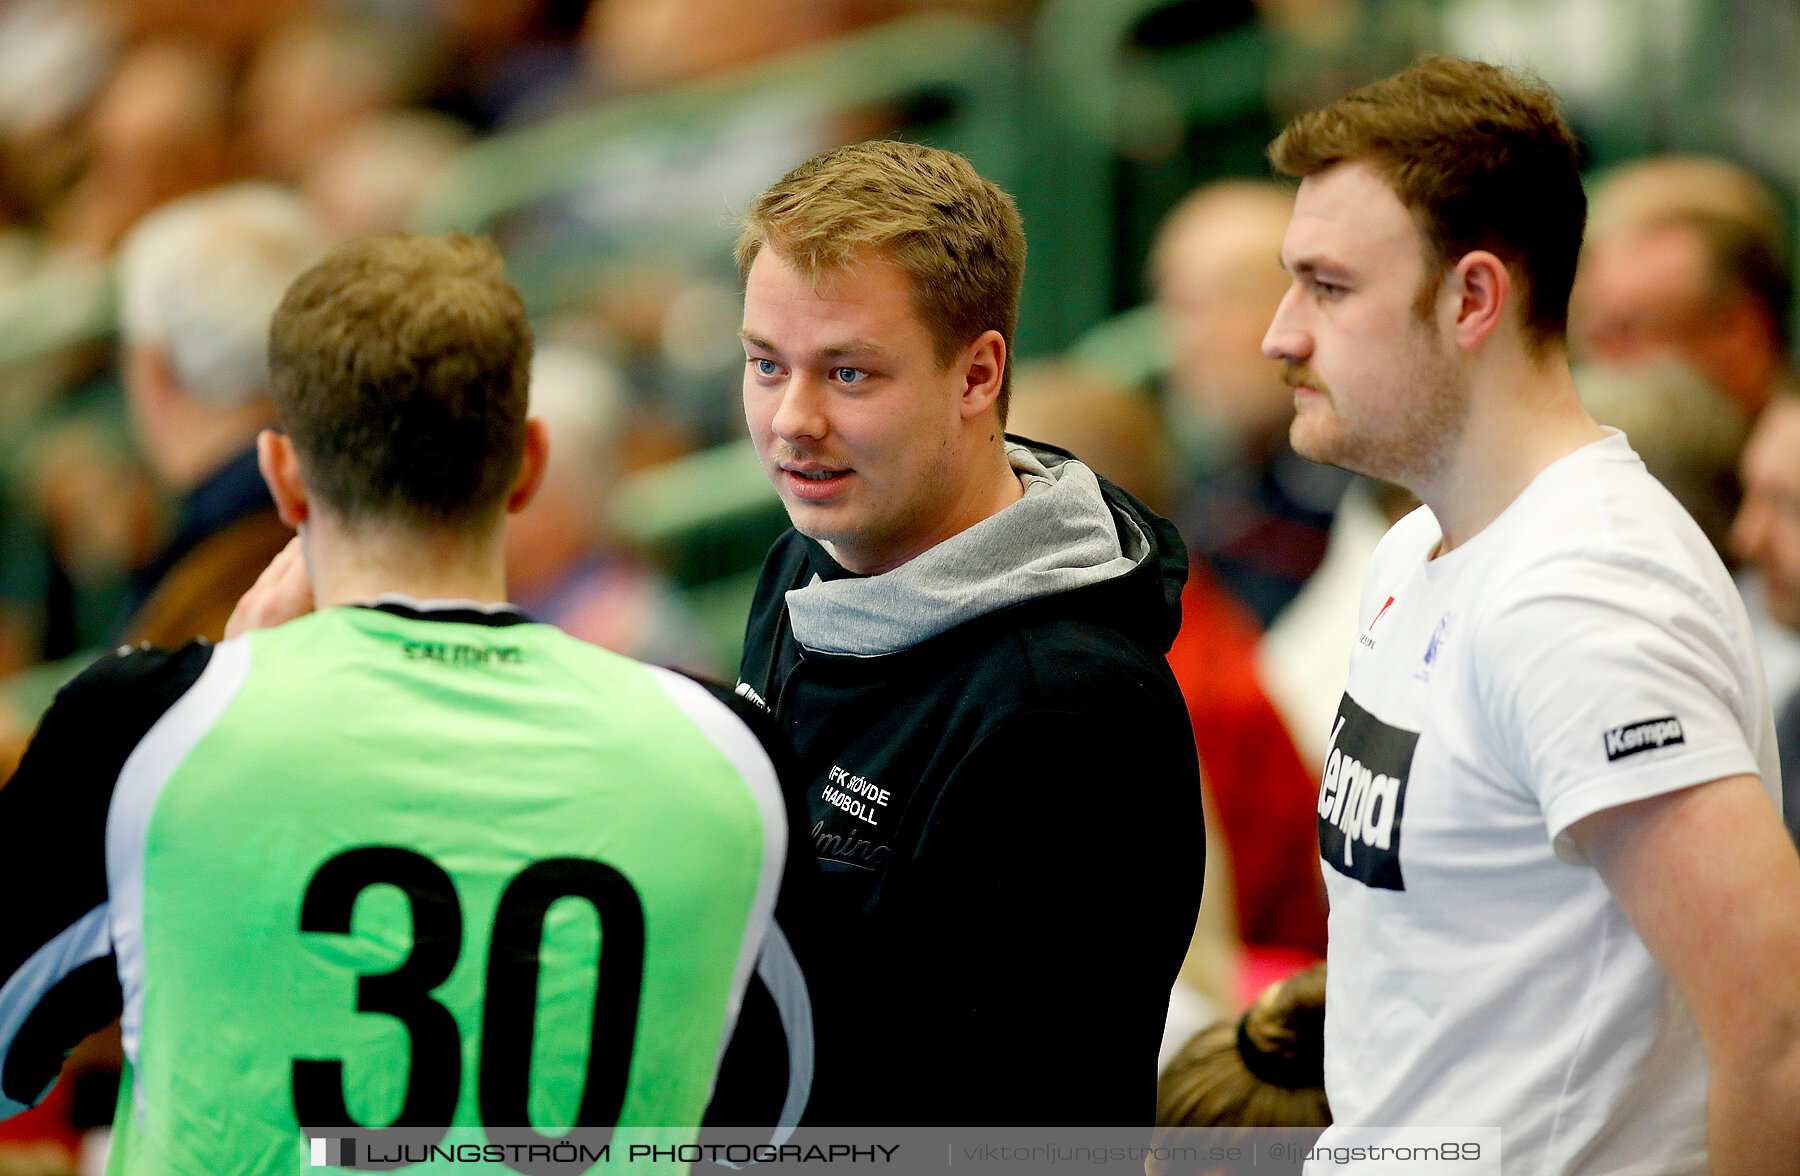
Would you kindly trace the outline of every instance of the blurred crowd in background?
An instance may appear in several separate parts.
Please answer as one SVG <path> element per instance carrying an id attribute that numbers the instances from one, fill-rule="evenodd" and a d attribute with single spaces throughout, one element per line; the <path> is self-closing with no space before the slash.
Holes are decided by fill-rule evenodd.
<path id="1" fill-rule="evenodd" d="M 384 231 L 461 229 L 495 236 L 533 311 L 539 342 L 532 397 L 555 446 L 547 489 L 509 536 L 513 598 L 536 617 L 644 659 L 730 678 L 755 567 L 783 517 L 742 438 L 734 213 L 788 168 L 827 145 L 875 136 L 911 138 L 962 151 L 1021 202 L 1030 248 L 1011 431 L 1068 448 L 1178 523 L 1195 559 L 1172 663 L 1190 703 L 1210 804 L 1207 902 L 1172 1006 L 1167 1058 L 1198 1028 L 1324 952 L 1312 797 L 1348 657 L 1363 566 L 1382 530 L 1412 505 L 1401 492 L 1303 461 L 1285 442 L 1292 399 L 1259 344 L 1287 280 L 1276 262 L 1292 191 L 1269 181 L 1262 147 L 1287 118 L 1434 50 L 1529 66 L 1558 88 L 1590 155 L 1590 224 L 1570 322 L 1579 384 L 1596 417 L 1621 429 L 1734 565 L 1758 626 L 1787 758 L 1800 754 L 1800 402 L 1792 367 L 1794 210 L 1800 178 L 1800 9 L 1770 0 L 263 0 L 8 0 L 0 5 L 0 677 L 0 761 L 17 754 L 54 687 L 109 644 L 216 636 L 237 595 L 284 539 L 247 455 L 270 418 L 261 356 L 268 316 L 286 283 L 335 239 Z M 3 1129 L 0 1172 L 72 1170 L 83 1128 L 109 1120 L 111 1102 L 68 1083 L 47 1109 Z"/>

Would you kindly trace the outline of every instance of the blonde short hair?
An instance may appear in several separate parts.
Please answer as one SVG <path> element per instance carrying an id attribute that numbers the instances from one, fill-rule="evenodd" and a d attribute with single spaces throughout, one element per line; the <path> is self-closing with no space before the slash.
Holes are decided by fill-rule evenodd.
<path id="1" fill-rule="evenodd" d="M 849 268 L 860 253 L 871 252 L 912 279 L 912 307 L 931 335 L 939 365 L 947 365 L 961 349 L 987 330 L 999 331 L 1011 351 L 1025 260 L 1024 229 L 1012 197 L 978 174 L 966 159 L 948 151 L 893 141 L 872 141 L 829 150 L 798 166 L 759 196 L 744 216 L 735 259 L 744 276 L 764 246 L 772 248 L 814 282 Z M 998 405 L 1003 424 L 1010 395 L 1011 363 L 1007 364 Z"/>

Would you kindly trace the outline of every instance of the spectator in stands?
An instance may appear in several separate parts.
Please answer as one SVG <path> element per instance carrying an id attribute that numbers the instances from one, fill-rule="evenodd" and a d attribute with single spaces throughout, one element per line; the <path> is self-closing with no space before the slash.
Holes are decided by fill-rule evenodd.
<path id="1" fill-rule="evenodd" d="M 1777 202 L 1757 179 L 1737 164 L 1714 158 L 1681 156 L 1650 159 L 1618 168 L 1598 185 L 1571 305 L 1571 345 L 1579 358 L 1615 366 L 1677 355 L 1719 390 L 1739 419 L 1730 423 L 1745 433 L 1765 402 L 1798 386 L 1788 354 L 1792 289 L 1791 256 Z M 1767 611 L 1761 576 L 1739 576 L 1739 586 L 1754 630 L 1773 701 L 1778 704 L 1800 684 L 1800 638 Z M 1586 390 L 1596 383 L 1577 368 L 1577 378 Z M 1721 405 L 1704 411 L 1714 418 L 1728 415 Z"/>
<path id="2" fill-rule="evenodd" d="M 162 37 L 200 45 L 227 58 L 237 60 L 295 13 L 316 6 L 315 0 L 260 0 L 256 3 L 196 3 L 192 0 L 106 0 L 105 6 L 126 37 Z"/>
<path id="3" fill-rule="evenodd" d="M 1014 390 L 1006 430 L 1019 436 L 1042 440 L 1077 453 L 1084 464 L 1166 516 L 1175 490 L 1175 460 L 1164 425 L 1147 397 L 1082 364 L 1065 360 L 1022 360 L 1014 371 Z"/>
<path id="4" fill-rule="evenodd" d="M 245 76 L 241 107 L 245 158 L 258 175 L 284 182 L 299 182 L 343 136 L 360 123 L 407 100 L 416 88 L 417 53 L 376 28 L 345 21 L 309 19 L 287 24 L 259 45 Z"/>
<path id="5" fill-rule="evenodd" d="M 1652 475 L 1665 485 L 1701 527 L 1723 559 L 1732 559 L 1728 535 L 1739 499 L 1737 465 L 1750 429 L 1749 420 L 1734 401 L 1680 355 L 1664 355 L 1629 364 L 1592 363 L 1574 371 L 1582 401 L 1596 421 L 1624 432 Z"/>
<path id="6" fill-rule="evenodd" d="M 648 662 L 700 673 L 718 672 L 698 638 L 699 626 L 662 575 L 626 550 L 607 523 L 613 490 L 621 471 L 619 449 L 625 409 L 622 381 L 607 364 L 585 351 L 566 345 L 548 344 L 538 348 L 531 367 L 530 414 L 543 421 L 551 442 L 547 471 L 535 500 L 507 520 L 506 547 L 509 597 L 529 615 L 584 640 Z"/>
<path id="7" fill-rule="evenodd" d="M 582 66 L 579 34 L 590 8 L 606 7 L 606 0 L 593 5 L 586 0 L 431 0 L 429 6 L 443 58 L 430 105 L 484 132 L 543 115 L 578 84 Z"/>
<path id="8" fill-rule="evenodd" d="M 1258 661 L 1259 631 L 1253 619 L 1196 561 L 1182 597 L 1183 621 L 1167 657 L 1187 703 L 1205 780 L 1230 853 L 1238 930 L 1247 952 L 1245 965 L 1256 976 L 1276 975 L 1324 954 L 1326 921 L 1316 835 L 1316 782 L 1260 682 Z"/>
<path id="9" fill-rule="evenodd" d="M 1728 168 L 1691 170 L 1691 184 L 1661 189 L 1660 199 L 1633 183 L 1629 172 L 1618 183 L 1626 184 L 1615 201 L 1595 200 L 1602 212 L 1587 238 L 1571 309 L 1572 341 L 1585 359 L 1628 364 L 1650 356 L 1678 354 L 1730 397 L 1746 420 L 1752 419 L 1775 391 L 1796 386 L 1788 355 L 1793 294 L 1790 252 L 1778 218 L 1753 198 L 1754 179 Z"/>
<path id="10" fill-rule="evenodd" d="M 844 33 L 897 13 L 900 6 L 891 0 L 605 0 L 590 6 L 583 33 L 592 81 L 606 94 L 642 90 L 719 72 Z"/>
<path id="11" fill-rule="evenodd" d="M 416 225 L 421 201 L 471 139 L 468 130 L 449 116 L 416 109 L 387 110 L 360 120 L 328 142 L 300 182 L 317 215 L 336 236 L 347 238 L 410 230 Z"/>
<path id="12" fill-rule="evenodd" d="M 92 5 L 58 0 L 25 0 L 0 7 L 0 199 L 8 220 L 32 221 L 66 188 L 80 162 L 79 128 L 86 112 L 115 69 L 120 50 L 117 33 L 107 14 Z"/>
<path id="13" fill-rule="evenodd" d="M 115 637 L 134 571 L 154 558 L 167 537 L 165 503 L 126 421 L 102 410 L 71 414 L 31 434 L 24 447 L 23 473 L 31 515 L 40 521 L 47 554 L 36 588 L 41 605 L 29 644 L 39 659 L 54 662 L 74 655 L 83 658 Z M 13 550 L 0 558 L 31 566 L 30 554 Z M 119 389 L 112 385 L 104 390 L 116 398 Z M 15 565 L 7 573 L 25 578 Z M 25 667 L 12 664 L 7 674 Z"/>
<path id="14" fill-rule="evenodd" d="M 1190 550 L 1205 561 L 1226 589 L 1249 608 L 1259 625 L 1266 627 L 1292 599 L 1323 558 L 1333 515 L 1350 478 L 1344 472 L 1299 458 L 1288 443 L 1287 430 L 1293 415 L 1293 393 L 1280 379 L 1280 366 L 1260 353 L 1262 334 L 1281 297 L 1286 279 L 1275 260 L 1293 201 L 1286 189 L 1268 182 L 1235 180 L 1206 185 L 1189 196 L 1165 221 L 1152 252 L 1152 279 L 1174 345 L 1168 410 L 1188 473 L 1175 519 Z"/>
<path id="15" fill-rule="evenodd" d="M 86 256 L 105 256 L 139 217 L 167 200 L 223 182 L 234 169 L 230 145 L 231 93 L 227 65 L 220 57 L 196 46 L 170 41 L 148 41 L 132 51 L 100 96 L 81 133 L 88 154 L 85 168 L 71 191 L 51 213 L 48 226 L 53 243 L 67 252 Z"/>
<path id="16" fill-rule="evenodd" d="M 182 498 L 175 533 L 163 551 L 135 576 L 126 637 L 171 647 L 195 636 L 220 637 L 234 604 L 289 538 L 257 470 L 254 443 L 257 432 L 271 421 L 266 352 L 270 318 L 288 284 L 327 248 L 327 240 L 297 197 L 266 184 L 246 183 L 191 196 L 158 209 L 135 227 L 123 245 L 120 265 L 123 366 L 133 426 L 146 459 L 160 479 Z"/>
<path id="17" fill-rule="evenodd" d="M 1684 209 L 1715 213 L 1747 225 L 1767 239 L 1780 238 L 1784 221 L 1776 201 L 1765 185 L 1741 165 L 1721 158 L 1699 155 L 1661 155 L 1643 158 L 1609 169 L 1600 175 L 1592 186 L 1586 241 L 1591 244 L 1667 212 Z"/>
<path id="18" fill-rule="evenodd" d="M 1743 455 L 1741 470 L 1744 498 L 1730 537 L 1739 554 L 1752 564 L 1769 617 L 1791 633 L 1800 629 L 1800 396 L 1785 393 L 1772 399 L 1760 417 Z M 1800 692 L 1789 686 L 1784 694 L 1772 694 L 1784 792 L 1784 817 L 1790 833 L 1800 845 Z"/>

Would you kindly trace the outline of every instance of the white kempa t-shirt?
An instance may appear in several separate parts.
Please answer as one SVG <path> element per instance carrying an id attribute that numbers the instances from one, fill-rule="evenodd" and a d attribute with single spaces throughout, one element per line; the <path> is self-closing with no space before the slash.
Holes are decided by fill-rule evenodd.
<path id="1" fill-rule="evenodd" d="M 1462 546 L 1433 560 L 1442 532 L 1428 508 L 1409 514 L 1380 543 L 1367 574 L 1346 692 L 1335 720 L 1319 798 L 1319 836 L 1331 906 L 1325 1080 L 1335 1122 L 1320 1145 L 1360 1143 L 1394 1127 L 1400 1142 L 1424 1143 L 1439 1126 L 1499 1127 L 1507 1174 L 1672 1175 L 1705 1172 L 1706 1065 L 1691 1015 L 1566 830 L 1585 815 L 1739 773 L 1756 773 L 1778 806 L 1780 790 L 1772 717 L 1748 620 L 1732 582 L 1701 532 L 1616 432 L 1548 466 L 1495 521 Z M 1438 1166 L 1376 1161 L 1365 1165 L 1309 1164 L 1308 1173 L 1438 1171 Z M 1456 1171 L 1497 1170 L 1459 1162 Z"/>

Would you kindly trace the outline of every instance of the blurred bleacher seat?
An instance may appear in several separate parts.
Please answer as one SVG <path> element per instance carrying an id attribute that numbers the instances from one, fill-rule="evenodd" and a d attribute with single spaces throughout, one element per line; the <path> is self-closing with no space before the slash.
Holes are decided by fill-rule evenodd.
<path id="1" fill-rule="evenodd" d="M 682 143 L 730 139 L 751 111 L 780 112 L 830 129 L 869 127 L 957 150 L 1018 197 L 1032 247 L 1016 351 L 1022 359 L 1075 349 L 1119 378 L 1143 380 L 1160 368 L 1155 321 L 1144 308 L 1143 261 L 1155 224 L 1191 186 L 1223 175 L 1265 175 L 1262 148 L 1294 96 L 1282 88 L 1298 73 L 1339 90 L 1420 50 L 1447 47 L 1453 31 L 1530 20 L 1538 0 L 1351 0 L 1335 5 L 1242 0 L 1046 0 L 1011 24 L 921 3 L 913 14 L 712 76 L 615 98 L 476 141 L 448 167 L 416 216 L 420 230 L 508 231 L 524 213 L 573 194 L 621 161 Z M 618 497 L 619 529 L 670 568 L 703 619 L 723 665 L 732 665 L 743 611 L 764 547 L 784 523 L 746 443 L 731 442 L 632 475 Z M 1608 0 L 1580 0 L 1624 42 L 1625 84 L 1583 96 L 1583 122 L 1596 163 L 1657 149 L 1731 151 L 1728 78 L 1735 55 L 1733 6 L 1725 0 L 1658 0 L 1681 20 L 1673 31 Z M 594 285 L 650 256 L 729 283 L 735 209 L 723 202 L 671 209 L 610 232 L 594 219 L 549 220 L 550 231 L 518 235 L 508 261 L 536 316 L 548 317 L 590 295 Z M 111 280 L 104 264 L 62 267 L 0 290 L 0 378 L 107 339 L 112 325 Z M 1314 68 L 1321 51 L 1295 22 L 1328 8 L 1350 22 L 1334 34 L 1341 58 L 1331 71 Z M 20 397 L 3 397 L 0 419 L 0 475 L 6 474 L 31 422 L 14 418 Z M 735 396 L 729 372 L 713 376 L 722 403 Z"/>

